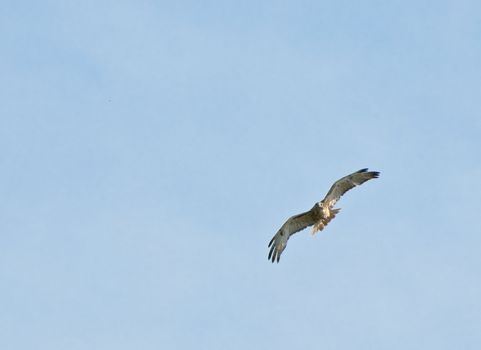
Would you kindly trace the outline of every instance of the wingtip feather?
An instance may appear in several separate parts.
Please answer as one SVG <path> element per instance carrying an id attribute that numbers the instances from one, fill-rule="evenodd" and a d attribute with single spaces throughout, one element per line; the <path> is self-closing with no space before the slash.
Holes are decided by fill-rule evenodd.
<path id="1" fill-rule="evenodd" d="M 274 247 L 273 245 L 269 252 L 268 256 L 268 260 L 270 260 L 272 255 L 274 251 Z"/>
<path id="2" fill-rule="evenodd" d="M 366 173 L 367 171 L 368 175 L 372 176 L 372 178 L 378 178 L 380 174 L 380 172 L 376 171 L 372 171 L 368 172 L 369 171 L 368 170 L 368 168 L 363 168 L 356 172 L 359 173 Z"/>

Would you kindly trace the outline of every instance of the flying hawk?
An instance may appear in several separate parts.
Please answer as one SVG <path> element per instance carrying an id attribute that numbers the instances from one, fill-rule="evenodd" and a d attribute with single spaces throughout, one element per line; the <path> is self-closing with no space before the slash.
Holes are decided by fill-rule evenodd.
<path id="1" fill-rule="evenodd" d="M 348 191 L 356 186 L 360 185 L 369 180 L 378 177 L 380 173 L 375 171 L 368 172 L 367 167 L 344 177 L 334 183 L 323 200 L 315 204 L 311 210 L 291 217 L 287 220 L 273 237 L 268 246 L 271 247 L 269 252 L 268 259 L 279 262 L 280 257 L 286 246 L 290 236 L 300 231 L 309 226 L 313 225 L 312 232 L 313 236 L 318 231 L 323 230 L 326 225 L 333 219 L 340 210 L 340 208 L 333 208 L 337 201 Z"/>

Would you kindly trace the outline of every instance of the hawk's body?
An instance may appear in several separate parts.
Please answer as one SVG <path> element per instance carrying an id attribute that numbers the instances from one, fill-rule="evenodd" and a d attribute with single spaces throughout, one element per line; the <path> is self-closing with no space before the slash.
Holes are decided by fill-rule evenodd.
<path id="1" fill-rule="evenodd" d="M 369 180 L 379 176 L 379 172 L 368 172 L 366 168 L 344 177 L 334 183 L 323 200 L 315 204 L 312 209 L 306 212 L 293 216 L 287 220 L 273 237 L 269 244 L 270 250 L 268 259 L 279 262 L 280 257 L 287 244 L 289 237 L 295 233 L 309 226 L 312 226 L 312 234 L 322 230 L 339 212 L 341 208 L 334 208 L 334 206 L 343 194 L 355 187 Z"/>

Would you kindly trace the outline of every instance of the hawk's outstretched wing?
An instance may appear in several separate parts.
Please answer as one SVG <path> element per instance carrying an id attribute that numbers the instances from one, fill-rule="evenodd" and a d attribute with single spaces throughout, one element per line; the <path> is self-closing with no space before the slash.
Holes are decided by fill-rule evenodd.
<path id="1" fill-rule="evenodd" d="M 267 247 L 271 247 L 268 257 L 273 263 L 275 260 L 279 261 L 281 255 L 287 244 L 287 242 L 291 235 L 302 230 L 307 227 L 313 225 L 317 220 L 315 209 L 317 204 L 309 211 L 290 217 L 282 226 L 274 236 Z"/>
<path id="2" fill-rule="evenodd" d="M 348 191 L 353 188 L 357 186 L 362 184 L 367 181 L 374 178 L 378 178 L 380 173 L 373 171 L 369 173 L 367 167 L 356 172 L 346 176 L 340 179 L 333 184 L 327 194 L 323 200 L 328 206 L 332 208 L 339 199 L 343 195 Z"/>

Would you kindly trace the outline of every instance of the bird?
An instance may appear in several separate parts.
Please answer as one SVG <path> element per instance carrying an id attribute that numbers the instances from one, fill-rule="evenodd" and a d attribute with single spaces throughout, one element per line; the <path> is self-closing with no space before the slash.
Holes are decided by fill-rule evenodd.
<path id="1" fill-rule="evenodd" d="M 332 186 L 324 198 L 320 202 L 316 202 L 310 210 L 291 217 L 285 222 L 273 237 L 269 243 L 270 250 L 267 259 L 278 263 L 282 253 L 285 249 L 290 236 L 312 225 L 312 235 L 319 231 L 322 231 L 327 225 L 339 212 L 341 208 L 334 208 L 340 197 L 353 188 L 360 185 L 369 180 L 379 177 L 380 172 L 376 171 L 368 171 L 368 168 L 363 168 L 336 181 Z"/>

